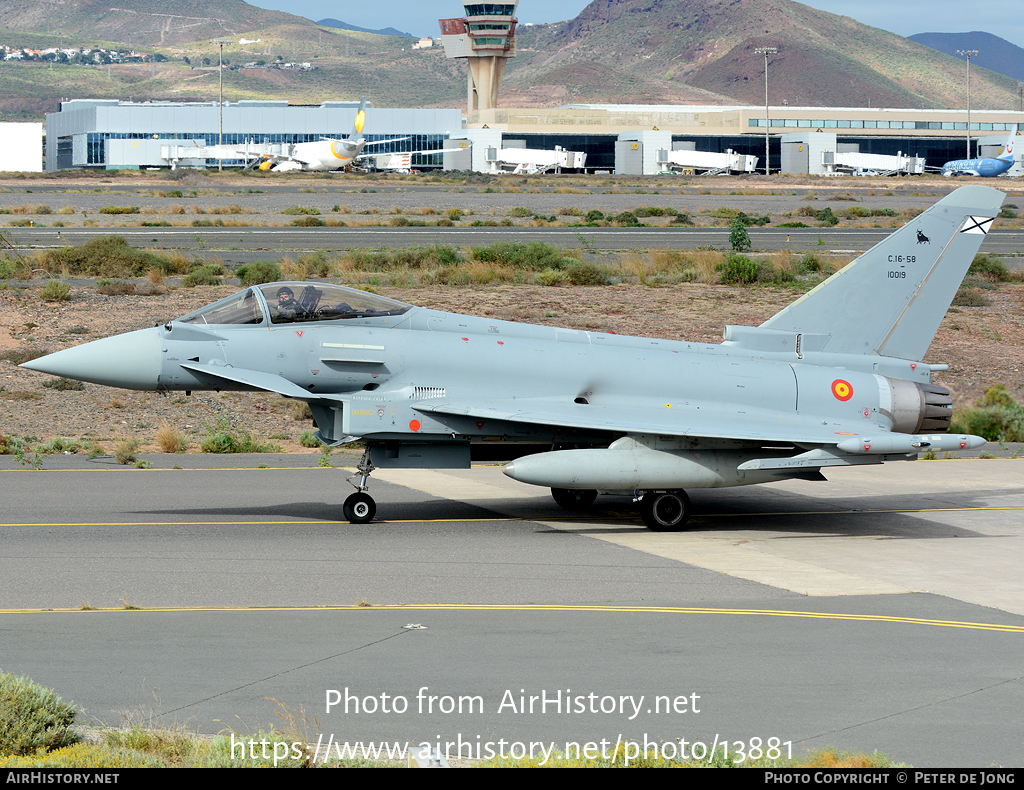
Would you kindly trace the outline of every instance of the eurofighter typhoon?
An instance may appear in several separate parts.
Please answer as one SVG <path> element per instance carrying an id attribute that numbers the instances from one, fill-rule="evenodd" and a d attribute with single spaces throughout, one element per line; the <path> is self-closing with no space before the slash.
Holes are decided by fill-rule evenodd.
<path id="1" fill-rule="evenodd" d="M 545 327 L 447 313 L 332 284 L 292 282 L 254 286 L 166 324 L 91 342 L 25 363 L 32 370 L 115 387 L 149 391 L 263 390 L 308 403 L 325 445 L 360 442 L 366 447 L 342 512 L 353 524 L 373 520 L 377 508 L 367 488 L 374 467 L 468 468 L 474 456 L 510 459 L 503 472 L 517 481 L 550 488 L 556 502 L 567 508 L 587 507 L 601 493 L 632 494 L 651 530 L 679 530 L 692 510 L 685 489 L 747 485 L 789 479 L 822 480 L 828 468 L 915 459 L 919 450 L 947 451 L 981 446 L 981 437 L 949 434 L 951 395 L 931 382 L 932 372 L 946 367 L 921 361 L 1005 196 L 994 188 L 969 186 L 957 189 L 759 327 L 727 326 L 719 345 Z"/>

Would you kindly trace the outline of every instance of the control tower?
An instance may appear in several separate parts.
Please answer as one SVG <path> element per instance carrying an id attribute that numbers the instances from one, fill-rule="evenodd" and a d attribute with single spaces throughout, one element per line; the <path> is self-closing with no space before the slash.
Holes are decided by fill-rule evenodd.
<path id="1" fill-rule="evenodd" d="M 439 20 L 446 58 L 467 58 L 469 66 L 467 89 L 467 112 L 472 113 L 479 110 L 492 109 L 497 106 L 497 97 L 507 58 L 514 57 L 517 0 L 507 3 L 468 3 L 464 5 L 465 17 Z"/>

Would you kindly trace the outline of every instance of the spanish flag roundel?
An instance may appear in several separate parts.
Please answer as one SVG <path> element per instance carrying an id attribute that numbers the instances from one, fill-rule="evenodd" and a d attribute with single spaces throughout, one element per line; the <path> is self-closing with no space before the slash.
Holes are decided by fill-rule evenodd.
<path id="1" fill-rule="evenodd" d="M 853 394 L 853 389 L 850 383 L 842 379 L 838 379 L 833 381 L 831 388 L 833 395 L 839 400 L 844 402 L 850 400 Z"/>

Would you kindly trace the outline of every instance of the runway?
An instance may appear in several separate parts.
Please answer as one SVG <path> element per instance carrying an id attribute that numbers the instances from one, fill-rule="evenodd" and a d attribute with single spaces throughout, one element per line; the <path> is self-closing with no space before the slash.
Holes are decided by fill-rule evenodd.
<path id="1" fill-rule="evenodd" d="M 9 231 L 12 242 L 21 250 L 82 245 L 92 239 L 116 233 L 134 247 L 216 253 L 227 260 L 266 260 L 273 252 L 421 247 L 435 245 L 486 246 L 499 241 L 542 242 L 564 248 L 603 252 L 658 249 L 730 248 L 729 228 L 635 228 L 418 227 L 367 227 L 301 228 L 291 227 L 181 228 L 16 228 Z M 893 228 L 754 228 L 748 230 L 754 251 L 863 252 L 893 233 Z M 980 251 L 1003 255 L 1018 255 L 1024 247 L 1024 231 L 994 229 L 987 234 Z"/>
<path id="2" fill-rule="evenodd" d="M 357 526 L 339 522 L 346 472 L 316 467 L 314 456 L 230 457 L 151 455 L 155 469 L 126 469 L 108 459 L 48 458 L 42 471 L 23 470 L 10 456 L 0 457 L 0 476 L 8 505 L 0 529 L 0 669 L 30 676 L 85 708 L 85 718 L 118 725 L 124 711 L 140 711 L 212 733 L 228 728 L 243 735 L 279 722 L 277 702 L 307 715 L 314 740 L 468 744 L 470 750 L 495 741 L 546 743 L 627 739 L 751 748 L 756 738 L 799 753 L 820 746 L 882 751 L 921 768 L 1022 764 L 1024 585 L 1018 570 L 1024 529 L 1024 479 L 1019 460 L 925 461 L 829 472 L 829 483 L 790 482 L 739 489 L 690 492 L 696 512 L 689 531 L 662 535 L 645 530 L 626 499 L 610 499 L 581 518 L 560 510 L 545 491 L 510 481 L 497 469 L 376 471 L 372 484 L 380 521 Z"/>

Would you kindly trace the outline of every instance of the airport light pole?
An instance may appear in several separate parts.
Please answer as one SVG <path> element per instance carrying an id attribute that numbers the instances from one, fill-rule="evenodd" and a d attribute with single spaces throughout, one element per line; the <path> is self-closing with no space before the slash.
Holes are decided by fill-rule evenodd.
<path id="1" fill-rule="evenodd" d="M 232 42 L 232 39 L 218 38 L 220 39 L 212 39 L 211 43 L 219 45 L 219 99 L 218 103 L 219 115 L 218 160 L 218 170 L 222 170 L 222 161 L 220 147 L 223 141 L 223 51 L 224 45 Z"/>
<path id="2" fill-rule="evenodd" d="M 971 159 L 971 137 L 970 133 L 971 129 L 970 114 L 971 107 L 970 94 L 970 58 L 978 54 L 978 50 L 957 50 L 957 54 L 966 57 L 967 61 L 967 154 L 966 158 Z"/>
<path id="3" fill-rule="evenodd" d="M 768 87 L 768 58 L 769 54 L 776 54 L 778 50 L 777 47 L 759 47 L 754 49 L 756 54 L 762 54 L 764 57 L 765 81 L 765 170 L 766 176 L 769 175 L 769 158 L 770 154 L 769 131 L 769 110 Z"/>

